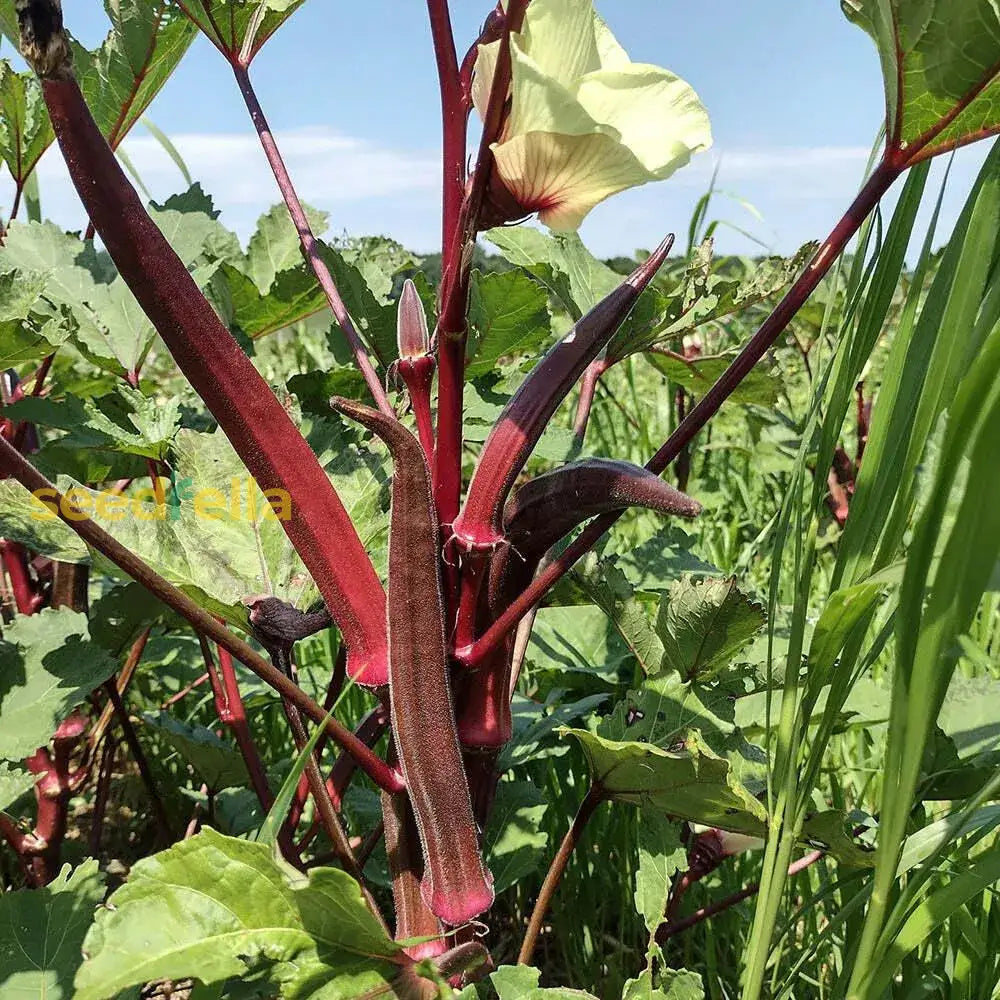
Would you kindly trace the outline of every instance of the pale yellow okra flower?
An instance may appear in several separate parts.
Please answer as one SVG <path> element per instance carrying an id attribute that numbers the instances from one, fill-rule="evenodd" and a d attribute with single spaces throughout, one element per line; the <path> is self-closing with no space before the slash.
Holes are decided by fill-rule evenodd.
<path id="1" fill-rule="evenodd" d="M 495 171 L 523 216 L 537 212 L 540 220 L 554 230 L 574 231 L 593 207 L 614 193 L 655 180 L 665 179 L 712 143 L 708 114 L 690 84 L 659 66 L 632 62 L 589 0 L 531 0 L 520 32 L 512 35 L 512 79 L 510 111 L 499 140 L 494 146 Z M 485 115 L 500 41 L 480 47 L 473 87 L 474 103 L 481 116 Z"/>

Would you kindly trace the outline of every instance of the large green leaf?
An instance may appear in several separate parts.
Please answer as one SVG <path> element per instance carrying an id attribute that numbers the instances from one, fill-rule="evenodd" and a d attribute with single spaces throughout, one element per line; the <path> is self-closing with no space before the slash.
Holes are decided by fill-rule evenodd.
<path id="1" fill-rule="evenodd" d="M 1000 12 L 994 0 L 841 0 L 845 15 L 874 37 L 881 59 L 886 92 L 888 145 L 901 149 L 906 156 L 922 159 L 1000 130 Z"/>
<path id="2" fill-rule="evenodd" d="M 238 787 L 247 783 L 248 779 L 245 765 L 239 752 L 211 731 L 200 726 L 190 725 L 174 718 L 162 711 L 157 716 L 150 713 L 145 714 L 145 722 L 150 731 L 159 733 L 197 773 L 212 792 L 231 787 Z"/>
<path id="3" fill-rule="evenodd" d="M 699 580 L 685 578 L 675 582 L 661 600 L 657 624 L 657 632 L 664 647 L 664 667 L 678 671 L 685 678 L 706 678 L 729 665 L 766 624 L 766 617 L 762 605 L 742 593 L 737 586 L 735 578 Z"/>
<path id="4" fill-rule="evenodd" d="M 234 59 L 242 54 L 248 64 L 284 21 L 300 7 L 304 0 L 212 0 L 208 2 L 189 2 L 177 3 L 184 12 L 228 58 Z"/>
<path id="5" fill-rule="evenodd" d="M 12 768 L 5 762 L 0 762 L 0 811 L 5 810 L 35 785 L 35 774 Z"/>
<path id="6" fill-rule="evenodd" d="M 63 562 L 79 563 L 89 561 L 89 553 L 86 545 L 70 527 L 54 516 L 49 507 L 13 479 L 0 481 L 0 535 L 27 546 L 33 551 Z"/>
<path id="7" fill-rule="evenodd" d="M 589 763 L 594 784 L 612 800 L 662 811 L 679 818 L 737 832 L 760 834 L 766 815 L 764 807 L 740 783 L 729 761 L 715 754 L 696 732 L 690 730 L 675 750 L 666 750 L 649 743 L 614 741 L 580 729 L 564 729 L 564 733 L 580 742 Z"/>
<path id="8" fill-rule="evenodd" d="M 614 682 L 620 668 L 629 658 L 629 650 L 610 627 L 602 610 L 591 605 L 546 607 L 538 612 L 527 652 L 528 661 L 534 668 L 556 672 L 579 671 Z"/>
<path id="9" fill-rule="evenodd" d="M 654 366 L 673 383 L 683 388 L 696 398 L 703 396 L 715 383 L 736 357 L 738 352 L 734 351 L 691 358 L 663 349 L 653 349 L 647 356 Z M 732 402 L 771 407 L 777 402 L 781 391 L 781 377 L 779 373 L 765 365 L 757 365 L 742 381 L 731 395 Z"/>
<path id="10" fill-rule="evenodd" d="M 476 270 L 473 275 L 470 293 L 469 320 L 471 331 L 467 377 L 474 377 L 492 370 L 500 358 L 526 352 L 537 353 L 551 335 L 546 293 L 543 288 L 519 272 L 513 271 L 483 275 Z"/>
<path id="11" fill-rule="evenodd" d="M 21 617 L 5 628 L 0 647 L 0 758 L 20 761 L 48 742 L 54 732 L 74 707 L 113 673 L 115 665 L 104 649 L 90 641 L 86 616 L 65 608 L 44 610 L 34 615 Z"/>
<path id="12" fill-rule="evenodd" d="M 297 268 L 303 263 L 303 258 L 300 239 L 284 203 L 277 203 L 258 219 L 256 229 L 249 241 L 246 260 L 243 270 L 252 279 L 262 295 L 267 295 L 271 290 L 277 276 L 283 272 Z M 304 205 L 306 215 L 315 236 L 321 236 L 326 229 L 328 224 L 328 214 Z"/>
<path id="13" fill-rule="evenodd" d="M 499 894 L 514 885 L 523 877 L 538 868 L 546 857 L 548 838 L 541 826 L 548 804 L 543 792 L 530 782 L 500 782 L 484 840 L 484 857 L 493 876 L 495 893 Z"/>
<path id="14" fill-rule="evenodd" d="M 95 909 L 105 892 L 97 860 L 87 860 L 71 873 L 68 864 L 50 884 L 42 888 L 0 894 L 0 995 L 11 1000 L 70 1000 L 74 997 L 73 980 L 82 960 L 82 947 L 85 935 L 93 920 Z"/>
<path id="15" fill-rule="evenodd" d="M 0 60 L 0 156 L 6 164 L 18 189 L 22 188 L 43 154 L 54 139 L 54 134 L 41 93 L 41 87 L 34 73 L 17 73 L 6 60 Z"/>
<path id="16" fill-rule="evenodd" d="M 92 53 L 76 52 L 76 60 L 81 89 L 98 125 L 113 147 L 117 146 L 143 114 L 179 63 L 196 35 L 195 31 L 171 0 L 105 0 L 105 7 L 112 24 L 110 32 L 100 47 Z"/>
<path id="17" fill-rule="evenodd" d="M 592 994 L 583 991 L 566 988 L 541 988 L 539 984 L 541 976 L 540 970 L 523 965 L 502 966 L 491 975 L 491 983 L 496 990 L 500 1000 L 597 1000 Z"/>
<path id="18" fill-rule="evenodd" d="M 386 936 L 364 902 L 359 886 L 344 872 L 334 869 L 313 869 L 306 878 L 277 860 L 267 846 L 222 836 L 209 828 L 198 835 L 134 864 L 128 882 L 111 896 L 109 908 L 101 910 L 83 945 L 85 959 L 76 978 L 76 1000 L 103 1000 L 129 987 L 154 980 L 192 978 L 208 984 L 231 978 L 247 981 L 261 980 L 280 986 L 281 996 L 293 1000 L 310 997 L 353 999 L 375 989 L 387 991 L 399 967 L 392 962 L 400 949 Z"/>
<path id="19" fill-rule="evenodd" d="M 646 970 L 636 979 L 627 982 L 622 995 L 622 1000 L 704 1000 L 704 989 L 701 977 L 695 973 L 684 970 L 662 969 L 657 973 Z"/>

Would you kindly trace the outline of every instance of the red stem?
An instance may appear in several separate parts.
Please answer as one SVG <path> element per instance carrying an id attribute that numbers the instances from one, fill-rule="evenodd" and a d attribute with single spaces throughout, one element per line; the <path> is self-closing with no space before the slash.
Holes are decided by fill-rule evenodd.
<path id="1" fill-rule="evenodd" d="M 786 328 L 788 324 L 812 293 L 852 237 L 903 169 L 887 156 L 872 173 L 854 202 L 823 244 L 807 268 L 727 370 L 689 413 L 664 445 L 645 466 L 659 475 L 715 413 Z M 469 666 L 481 664 L 488 655 L 547 592 L 617 521 L 622 512 L 614 512 L 597 518 L 586 527 L 576 540 L 538 574 L 527 589 L 518 597 L 473 646 L 463 661 Z"/>
<path id="2" fill-rule="evenodd" d="M 582 444 L 585 437 L 596 392 L 597 385 L 600 379 L 610 366 L 603 360 L 599 360 L 592 363 L 587 369 L 581 381 L 580 393 L 574 425 L 574 434 L 578 442 Z"/>
<path id="3" fill-rule="evenodd" d="M 21 615 L 31 615 L 37 610 L 36 597 L 28 569 L 26 549 L 18 543 L 3 539 L 0 543 L 0 551 L 17 610 Z"/>
<path id="4" fill-rule="evenodd" d="M 260 140 L 263 149 L 300 240 L 304 254 L 314 273 L 336 320 L 347 340 L 372 396 L 380 410 L 393 415 L 393 410 L 366 348 L 358 333 L 322 255 L 322 250 L 312 230 L 250 79 L 247 67 L 233 62 L 233 72 Z"/>

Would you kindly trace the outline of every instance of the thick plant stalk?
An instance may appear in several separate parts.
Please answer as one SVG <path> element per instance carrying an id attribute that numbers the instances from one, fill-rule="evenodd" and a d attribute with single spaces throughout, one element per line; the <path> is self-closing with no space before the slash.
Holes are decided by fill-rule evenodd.
<path id="1" fill-rule="evenodd" d="M 459 925 L 488 910 L 493 901 L 492 880 L 483 863 L 454 721 L 446 655 L 445 614 L 439 571 L 439 531 L 427 464 L 418 441 L 402 424 L 358 403 L 340 398 L 330 401 L 335 409 L 368 427 L 387 443 L 394 460 L 389 559 L 389 683 L 392 729 L 401 766 L 424 851 L 423 895 L 433 913 L 449 925 Z"/>
<path id="2" fill-rule="evenodd" d="M 344 334 L 375 402 L 382 411 L 389 414 L 393 412 L 380 378 L 373 365 L 369 353 L 361 339 L 333 278 L 323 258 L 320 245 L 313 232 L 250 79 L 248 67 L 238 62 L 233 62 L 233 71 L 265 154 L 300 240 L 303 252 L 318 281 L 333 315 Z"/>
<path id="3" fill-rule="evenodd" d="M 41 78 L 43 95 L 73 183 L 119 272 L 162 337 L 183 372 L 208 407 L 263 491 L 286 491 L 292 501 L 292 517 L 281 522 L 343 633 L 350 652 L 352 675 L 362 683 L 383 684 L 387 673 L 384 607 L 384 591 L 349 517 L 313 452 L 257 370 L 221 322 L 174 251 L 149 216 L 93 120 L 73 73 L 58 4 L 51 0 L 20 0 L 18 6 L 24 55 Z"/>
<path id="4" fill-rule="evenodd" d="M 719 409 L 735 389 L 785 330 L 881 198 L 906 166 L 887 156 L 875 169 L 851 206 L 820 248 L 809 265 L 729 367 L 700 401 L 690 411 L 671 436 L 645 467 L 656 474 L 662 473 Z M 465 661 L 472 664 L 484 661 L 486 656 L 544 596 L 547 592 L 617 522 L 620 512 L 611 512 L 596 519 L 557 557 L 535 577 L 532 582 L 477 641 Z"/>
<path id="5" fill-rule="evenodd" d="M 454 541 L 463 551 L 494 550 L 504 539 L 502 519 L 504 505 L 516 479 L 556 410 L 586 368 L 618 329 L 667 256 L 673 244 L 672 234 L 615 290 L 578 322 L 545 356 L 534 368 L 505 407 L 482 449 L 463 509 L 453 524 Z"/>
<path id="6" fill-rule="evenodd" d="M 511 79 L 510 36 L 512 31 L 519 29 L 528 0 L 509 0 L 503 28 L 500 50 L 472 179 L 450 238 L 443 248 L 441 302 L 437 333 L 439 373 L 437 438 L 434 465 L 434 493 L 441 525 L 450 525 L 458 513 L 461 493 L 462 424 L 467 328 L 466 314 L 473 246 L 479 227 L 479 218 L 493 163 L 492 143 L 499 137 Z"/>
<path id="7" fill-rule="evenodd" d="M 355 756 L 359 765 L 380 788 L 394 792 L 403 790 L 405 786 L 401 775 L 379 758 L 349 730 L 332 718 L 298 686 L 183 593 L 158 574 L 142 560 L 93 522 L 61 493 L 6 441 L 0 438 L 0 472 L 11 476 L 32 492 L 43 491 L 55 506 L 61 520 L 86 542 L 206 635 L 242 662 L 254 673 L 295 705 L 315 723 L 323 724 L 332 739 Z"/>

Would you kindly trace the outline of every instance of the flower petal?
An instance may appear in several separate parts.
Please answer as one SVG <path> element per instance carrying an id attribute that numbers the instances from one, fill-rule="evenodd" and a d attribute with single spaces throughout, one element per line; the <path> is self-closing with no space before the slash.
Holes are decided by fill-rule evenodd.
<path id="1" fill-rule="evenodd" d="M 627 69 L 603 70 L 589 74 L 580 80 L 575 89 L 575 95 L 582 107 L 593 120 L 612 127 L 645 168 L 661 179 L 687 163 L 693 153 L 707 149 L 712 141 L 709 118 L 695 91 L 685 81 L 666 70 L 647 64 L 631 64 Z"/>
<path id="2" fill-rule="evenodd" d="M 537 212 L 540 220 L 556 232 L 576 230 L 588 212 L 597 204 L 613 194 L 655 179 L 628 149 L 610 136 L 603 134 L 573 135 L 545 132 L 532 132 L 516 136 L 494 147 L 497 172 L 526 214 Z"/>
<path id="3" fill-rule="evenodd" d="M 518 41 L 524 52 L 529 53 L 542 73 L 568 85 L 584 74 L 598 70 L 602 66 L 598 44 L 592 0 L 532 0 L 527 9 Z"/>

